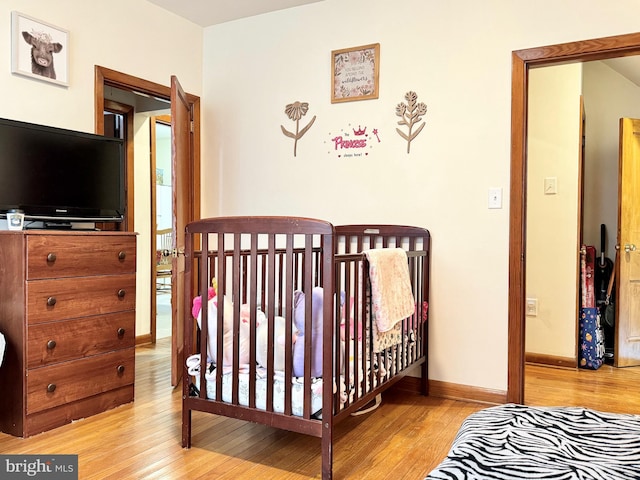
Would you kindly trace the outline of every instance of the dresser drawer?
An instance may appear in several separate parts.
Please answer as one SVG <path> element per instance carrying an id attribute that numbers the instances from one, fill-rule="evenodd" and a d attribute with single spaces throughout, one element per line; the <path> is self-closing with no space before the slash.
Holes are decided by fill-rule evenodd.
<path id="1" fill-rule="evenodd" d="M 135 373 L 135 348 L 130 348 L 113 352 L 28 370 L 27 375 L 27 414 L 34 413 L 91 396 L 134 383 Z"/>
<path id="2" fill-rule="evenodd" d="M 135 274 L 118 275 L 40 280 L 26 282 L 27 304 L 27 324 L 31 325 L 45 322 L 131 310 L 135 310 L 136 284 Z"/>
<path id="3" fill-rule="evenodd" d="M 34 368 L 46 365 L 80 358 L 135 346 L 135 311 L 128 311 L 113 314 L 38 324 L 30 326 L 27 333 L 27 368 Z"/>
<path id="4" fill-rule="evenodd" d="M 127 273 L 134 273 L 136 268 L 136 241 L 135 236 L 111 236 L 95 234 L 90 235 L 66 236 L 28 235 L 26 239 L 27 263 L 27 280 L 49 278 L 72 277 L 91 275 L 105 275 Z"/>

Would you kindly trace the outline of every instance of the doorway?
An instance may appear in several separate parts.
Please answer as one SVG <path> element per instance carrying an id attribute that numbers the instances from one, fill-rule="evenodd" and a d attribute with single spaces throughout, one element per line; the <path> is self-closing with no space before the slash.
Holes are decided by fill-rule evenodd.
<path id="1" fill-rule="evenodd" d="M 113 86 L 109 86 L 104 89 L 105 105 L 105 135 L 114 135 L 125 140 L 127 147 L 127 178 L 134 178 L 134 186 L 127 188 L 129 206 L 137 203 L 141 208 L 127 208 L 127 221 L 123 227 L 126 230 L 135 230 L 138 234 L 138 242 L 144 242 L 148 231 L 151 238 L 157 238 L 158 229 L 172 229 L 171 138 L 170 101 L 153 97 Z M 171 335 L 172 306 L 171 273 L 171 256 L 167 254 L 173 247 L 156 241 L 150 259 L 154 269 L 153 276 L 154 281 L 150 283 L 151 294 L 149 334 L 137 334 L 137 343 L 155 343 L 156 339 Z M 141 173 L 143 159 L 149 159 L 148 185 L 144 183 L 145 178 Z M 156 199 L 158 190 L 162 196 L 159 208 Z M 134 168 L 134 158 L 138 158 L 138 166 Z M 150 208 L 142 208 L 143 204 L 148 204 Z M 100 226 L 109 229 L 110 225 Z M 158 174 L 158 167 L 162 173 Z"/>
<path id="2" fill-rule="evenodd" d="M 169 102 L 172 116 L 172 163 L 180 168 L 174 170 L 174 207 L 173 218 L 175 235 L 174 246 L 178 252 L 183 248 L 184 236 L 179 234 L 179 229 L 189 222 L 200 217 L 200 99 L 182 90 L 175 76 L 170 77 L 172 86 L 168 87 L 102 67 L 95 66 L 95 131 L 100 134 L 104 134 L 104 112 L 106 93 L 113 88 L 141 97 Z M 138 232 L 138 263 L 136 344 L 155 342 L 155 327 L 151 311 L 155 309 L 155 262 L 156 248 L 155 223 L 151 219 L 149 168 L 144 168 L 141 179 L 134 181 L 134 153 L 129 156 L 127 175 L 128 193 L 127 214 L 135 218 L 135 229 L 132 221 L 126 229 Z M 172 352 L 171 369 L 173 386 L 178 383 L 181 373 L 181 357 L 184 308 L 180 293 L 180 283 L 174 280 L 183 276 L 184 258 L 172 257 L 173 264 L 180 266 L 172 270 L 172 283 L 177 285 L 172 306 Z M 145 161 L 143 155 L 138 161 Z M 148 298 L 144 303 L 140 298 Z"/>
<path id="3" fill-rule="evenodd" d="M 577 367 L 577 336 L 579 253 L 582 234 L 581 212 L 583 205 L 580 200 L 584 174 L 582 150 L 582 87 L 583 73 L 581 64 L 565 64 L 536 68 L 529 71 L 527 130 L 527 226 L 526 249 L 527 264 L 526 281 L 527 300 L 526 335 L 526 361 L 556 366 Z"/>
<path id="4" fill-rule="evenodd" d="M 527 145 L 528 81 L 530 69 L 537 66 L 557 64 L 564 62 L 580 62 L 640 54 L 640 33 L 632 34 L 517 51 L 512 53 L 512 109 L 510 207 L 510 231 L 509 276 L 508 379 L 507 402 L 524 403 L 525 327 L 526 289 L 526 258 L 527 182 Z"/>

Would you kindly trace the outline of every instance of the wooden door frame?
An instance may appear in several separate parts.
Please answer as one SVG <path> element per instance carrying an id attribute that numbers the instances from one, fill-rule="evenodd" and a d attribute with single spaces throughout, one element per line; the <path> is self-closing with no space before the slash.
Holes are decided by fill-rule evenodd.
<path id="1" fill-rule="evenodd" d="M 94 87 L 95 133 L 104 135 L 104 119 L 103 114 L 105 107 L 105 100 L 104 96 L 105 86 L 110 86 L 127 91 L 138 92 L 169 101 L 171 96 L 171 87 L 162 85 L 100 66 L 96 65 L 94 69 Z M 201 215 L 200 194 L 201 190 L 200 185 L 201 170 L 200 161 L 200 98 L 191 94 L 187 93 L 187 98 L 193 113 L 193 143 L 192 162 L 191 169 L 193 173 L 191 184 L 191 195 L 190 200 L 193 219 L 199 219 Z M 129 209 L 131 209 L 131 223 L 128 223 L 128 231 L 133 231 L 134 188 L 133 165 L 133 152 L 127 170 L 127 216 L 129 216 Z M 152 342 L 151 327 L 150 323 L 150 334 L 136 337 L 136 344 Z M 150 255 L 155 255 L 155 230 L 151 236 L 149 248 Z M 151 282 L 155 282 L 155 262 L 151 260 Z M 155 310 L 155 298 L 150 298 L 151 310 Z M 155 296 L 155 291 L 152 287 L 152 292 Z M 152 231 L 156 227 L 152 225 Z"/>
<path id="2" fill-rule="evenodd" d="M 525 328 L 526 266 L 526 239 L 527 127 L 528 75 L 529 68 L 571 62 L 581 62 L 636 55 L 640 54 L 640 33 L 623 35 L 520 50 L 512 52 L 511 155 L 509 249 L 509 290 L 508 313 L 508 365 L 507 402 L 524 403 Z"/>

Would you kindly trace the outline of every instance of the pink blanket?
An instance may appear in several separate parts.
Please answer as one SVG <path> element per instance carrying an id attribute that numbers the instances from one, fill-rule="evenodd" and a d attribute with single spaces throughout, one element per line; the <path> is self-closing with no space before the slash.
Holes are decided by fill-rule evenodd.
<path id="1" fill-rule="evenodd" d="M 383 248 L 364 251 L 369 263 L 369 270 L 371 285 L 371 293 L 373 312 L 378 330 L 384 332 L 391 330 L 395 324 L 408 317 L 414 313 L 415 303 L 410 281 L 407 256 L 405 250 L 401 248 Z"/>

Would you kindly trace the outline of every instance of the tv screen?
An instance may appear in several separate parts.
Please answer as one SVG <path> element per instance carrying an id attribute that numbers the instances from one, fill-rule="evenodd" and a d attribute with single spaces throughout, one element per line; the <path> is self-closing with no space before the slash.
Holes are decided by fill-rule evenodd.
<path id="1" fill-rule="evenodd" d="M 31 220 L 76 221 L 122 221 L 125 208 L 124 142 L 120 139 L 4 119 L 0 119 L 0 212 L 5 213 L 11 209 L 24 210 L 25 219 Z"/>

